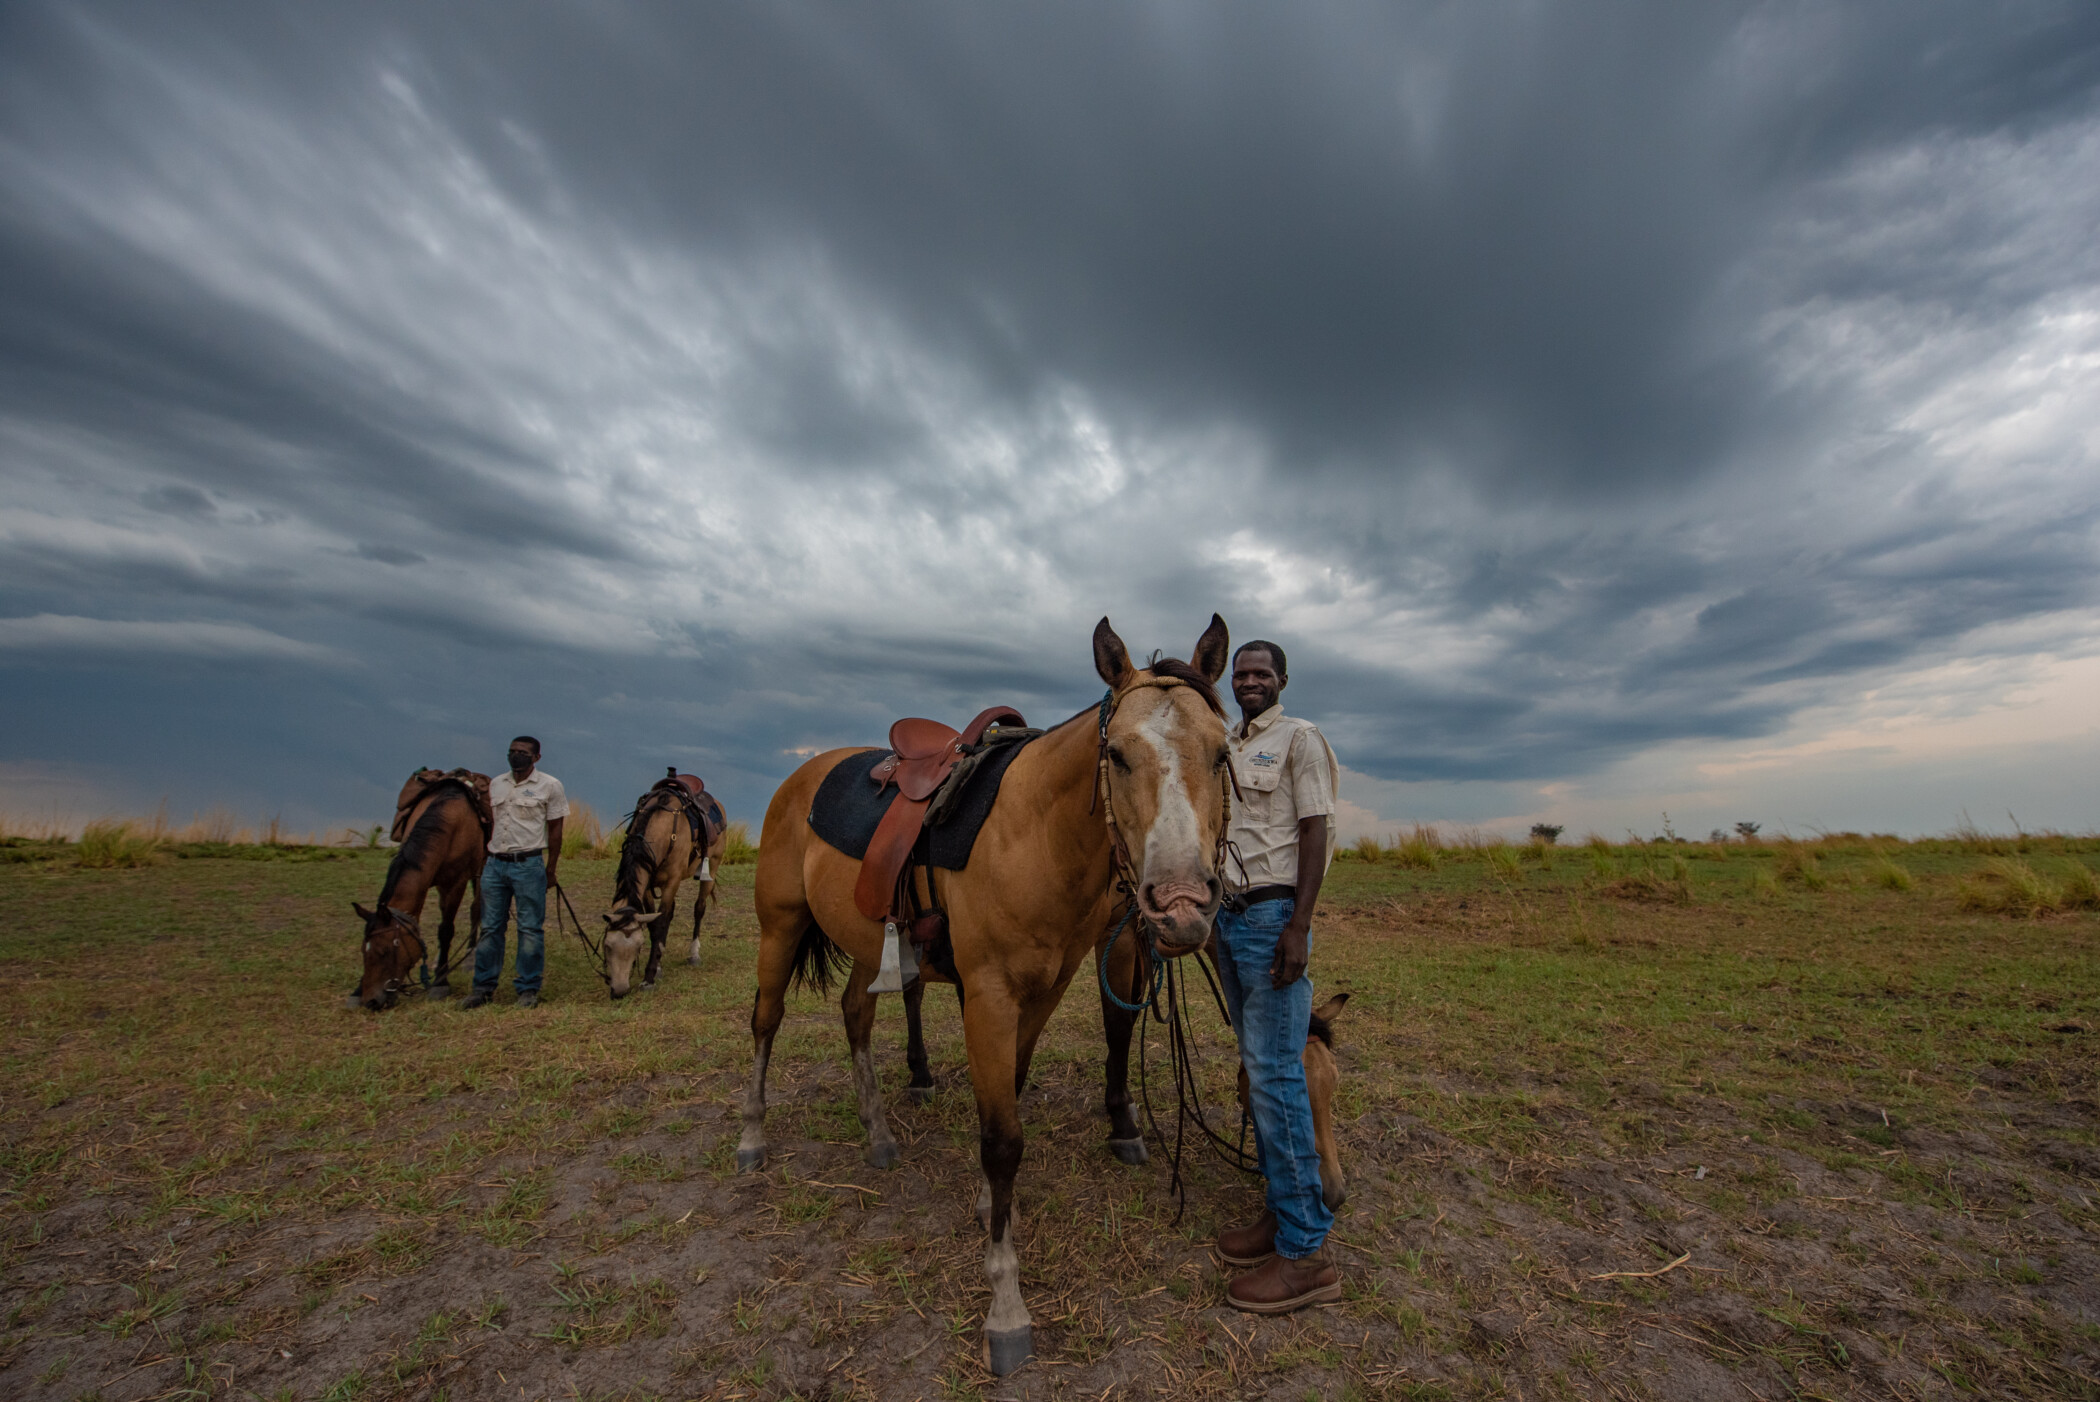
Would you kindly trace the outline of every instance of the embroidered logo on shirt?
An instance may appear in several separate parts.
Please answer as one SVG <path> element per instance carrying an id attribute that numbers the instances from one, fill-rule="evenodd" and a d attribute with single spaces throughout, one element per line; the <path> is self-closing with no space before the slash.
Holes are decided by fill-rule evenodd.
<path id="1" fill-rule="evenodd" d="M 1276 767 L 1280 762 L 1282 756 L 1259 750 L 1249 757 L 1249 762 L 1253 767 L 1260 768 Z"/>

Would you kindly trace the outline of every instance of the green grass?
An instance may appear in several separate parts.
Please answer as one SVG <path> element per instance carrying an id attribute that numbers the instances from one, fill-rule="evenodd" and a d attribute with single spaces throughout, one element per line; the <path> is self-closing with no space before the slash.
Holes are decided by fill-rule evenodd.
<path id="1" fill-rule="evenodd" d="M 1098 1395 L 1132 1357 L 1182 1372 L 1190 1394 L 1495 1395 L 1498 1378 L 1642 1377 L 1660 1348 L 1729 1361 L 1760 1395 L 1871 1395 L 1957 1374 L 1985 1393 L 2077 1396 L 2099 1340 L 2082 1332 L 2095 1141 L 2090 1112 L 2100 1030 L 2100 922 L 2085 903 L 2100 842 L 2028 836 L 2026 851 L 1845 836 L 1791 844 L 1601 844 L 1574 849 L 1448 844 L 1421 830 L 1336 863 L 1314 929 L 1316 983 L 1355 994 L 1337 1026 L 1352 1197 L 1339 1226 L 1350 1296 L 1315 1319 L 1247 1326 L 1218 1312 L 1223 1278 L 1203 1263 L 1206 1234 L 1254 1201 L 1232 1174 L 1192 1152 L 1181 1221 L 1162 1164 L 1126 1173 L 1101 1153 L 1099 1011 L 1082 981 L 1051 1021 L 1026 1101 L 1022 1265 L 1043 1351 L 1078 1394 Z M 81 867 L 70 843 L 0 867 L 0 991 L 12 1013 L 0 1071 L 0 1394 L 93 1392 L 133 1363 L 166 1355 L 125 1387 L 158 1395 L 281 1338 L 298 1359 L 330 1347 L 306 1395 L 495 1390 L 494 1374 L 443 1374 L 502 1329 L 546 1352 L 636 1359 L 632 1387 L 672 1397 L 811 1376 L 923 1321 L 940 1335 L 929 1376 L 984 1389 L 972 1349 L 984 1284 L 973 1222 L 976 1129 L 953 998 L 937 989 L 926 1004 L 940 1095 L 923 1110 L 902 1105 L 901 1019 L 888 999 L 878 1020 L 878 1057 L 907 1163 L 887 1176 L 865 1168 L 834 998 L 796 994 L 777 1050 L 770 1134 L 795 1152 L 763 1180 L 732 1173 L 751 988 L 750 866 L 727 868 L 697 971 L 673 960 L 656 991 L 611 1004 L 572 939 L 549 930 L 548 1001 L 534 1014 L 410 1002 L 383 1016 L 341 1010 L 356 952 L 349 902 L 377 891 L 385 850 L 274 848 L 266 861 L 161 850 L 148 866 Z M 1626 1326 L 1643 1312 L 1698 1338 L 1708 1291 L 1759 1324 L 1708 1348 Z M 1214 1104 L 1231 1104 L 1228 1043 L 1205 1009 L 1202 1075 Z M 434 1299 L 429 1285 L 465 1252 L 491 1252 L 499 1273 Z M 563 872 L 588 920 L 612 863 L 581 854 Z M 1596 1272 L 1655 1269 L 1686 1248 L 1699 1270 L 1599 1283 Z M 359 1349 L 329 1344 L 350 1315 L 385 1321 Z"/>

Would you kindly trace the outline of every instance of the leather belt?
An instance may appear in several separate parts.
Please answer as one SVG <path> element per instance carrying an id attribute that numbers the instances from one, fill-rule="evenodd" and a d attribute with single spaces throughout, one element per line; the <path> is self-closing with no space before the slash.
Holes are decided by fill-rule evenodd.
<path id="1" fill-rule="evenodd" d="M 493 859 L 509 862 L 522 861 L 529 858 L 540 856 L 545 852 L 544 847 L 507 852 L 493 852 L 489 854 Z"/>
<path id="2" fill-rule="evenodd" d="M 1228 898 L 1225 903 L 1230 910 L 1242 911 L 1254 905 L 1277 900 L 1295 899 L 1295 886 L 1288 884 L 1268 884 L 1251 888 Z"/>

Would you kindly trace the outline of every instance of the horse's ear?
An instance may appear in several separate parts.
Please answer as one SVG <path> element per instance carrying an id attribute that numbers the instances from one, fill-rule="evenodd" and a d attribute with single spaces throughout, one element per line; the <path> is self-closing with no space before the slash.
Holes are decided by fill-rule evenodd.
<path id="1" fill-rule="evenodd" d="M 1351 995 L 1346 991 L 1337 994 L 1313 1013 L 1315 1017 L 1331 1022 L 1343 1009 Z"/>
<path id="2" fill-rule="evenodd" d="M 1221 617 L 1214 613 L 1209 625 L 1199 639 L 1191 656 L 1192 666 L 1214 685 L 1224 674 L 1228 660 L 1229 632 Z"/>
<path id="3" fill-rule="evenodd" d="M 354 912 L 368 924 L 375 918 L 375 912 L 367 909 L 360 904 L 353 901 L 352 906 Z"/>
<path id="4" fill-rule="evenodd" d="M 600 916 L 606 926 L 611 927 L 615 922 L 615 916 L 611 913 L 605 913 Z"/>
<path id="5" fill-rule="evenodd" d="M 1122 691 L 1136 674 L 1126 647 L 1105 615 L 1096 626 L 1092 641 L 1094 658 L 1098 675 L 1114 690 Z"/>

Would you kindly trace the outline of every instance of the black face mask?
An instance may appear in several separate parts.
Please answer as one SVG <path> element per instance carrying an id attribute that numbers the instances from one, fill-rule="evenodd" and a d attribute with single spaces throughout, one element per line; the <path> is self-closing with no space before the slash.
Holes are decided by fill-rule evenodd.
<path id="1" fill-rule="evenodd" d="M 511 750 L 508 755 L 509 765 L 513 771 L 528 769 L 535 761 L 535 757 L 530 751 L 516 750 Z"/>

